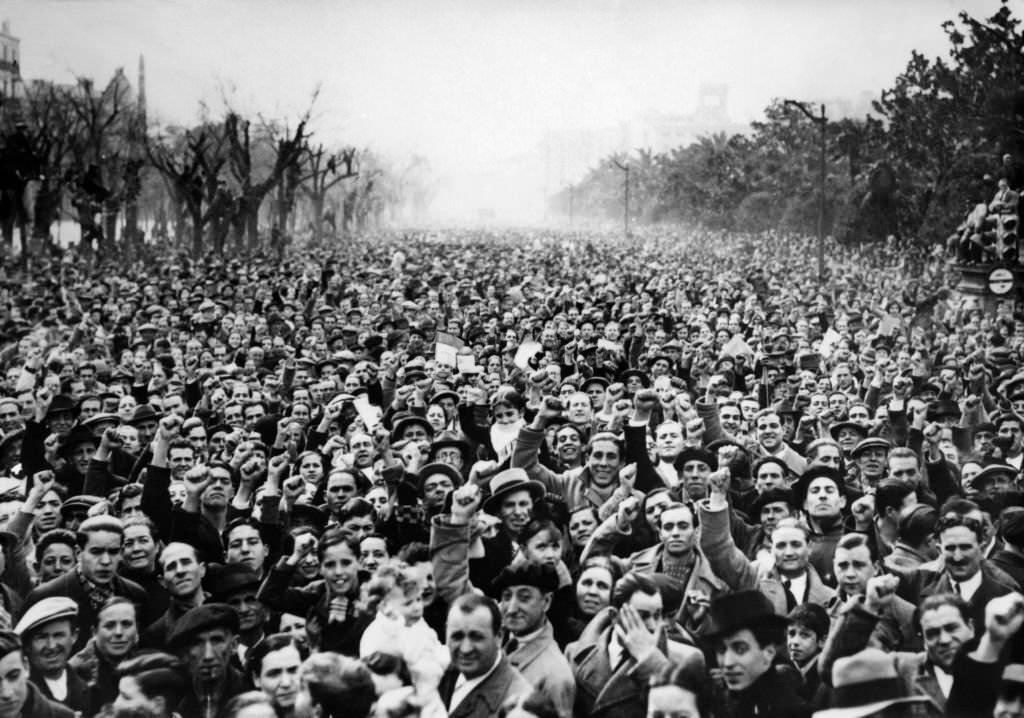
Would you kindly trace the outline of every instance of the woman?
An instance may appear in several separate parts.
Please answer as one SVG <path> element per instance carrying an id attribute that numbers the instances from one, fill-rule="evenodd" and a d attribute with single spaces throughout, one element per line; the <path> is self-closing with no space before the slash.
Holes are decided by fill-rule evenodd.
<path id="1" fill-rule="evenodd" d="M 297 473 L 303 480 L 305 488 L 304 496 L 311 499 L 317 496 L 319 491 L 322 487 L 323 479 L 325 472 L 323 457 L 318 451 L 306 451 L 298 456 L 293 468 L 293 475 Z"/>
<path id="2" fill-rule="evenodd" d="M 652 718 L 656 716 L 672 716 L 676 718 L 701 718 L 703 710 L 706 714 L 707 693 L 704 687 L 707 676 L 697 673 L 688 667 L 670 663 L 651 679 L 647 702 L 647 717 Z"/>
<path id="3" fill-rule="evenodd" d="M 75 566 L 76 540 L 73 532 L 61 529 L 57 529 L 44 534 L 40 539 L 36 546 L 35 552 L 40 583 L 45 583 L 72 570 Z"/>
<path id="4" fill-rule="evenodd" d="M 573 615 L 569 618 L 568 633 L 572 636 L 569 640 L 577 640 L 585 627 L 595 615 L 608 606 L 616 583 L 621 575 L 618 566 L 609 557 L 597 556 L 589 559 L 582 565 L 580 573 L 575 585 L 575 601 Z"/>
<path id="5" fill-rule="evenodd" d="M 113 701 L 118 695 L 117 665 L 134 656 L 139 640 L 138 616 L 136 606 L 128 597 L 112 596 L 105 601 L 98 613 L 92 637 L 83 649 L 69 660 L 68 666 L 88 684 L 88 695 L 89 715 L 95 715 L 102 706 Z"/>
<path id="6" fill-rule="evenodd" d="M 596 509 L 589 505 L 579 507 L 569 515 L 568 534 L 574 561 L 576 564 L 587 543 L 600 522 Z"/>

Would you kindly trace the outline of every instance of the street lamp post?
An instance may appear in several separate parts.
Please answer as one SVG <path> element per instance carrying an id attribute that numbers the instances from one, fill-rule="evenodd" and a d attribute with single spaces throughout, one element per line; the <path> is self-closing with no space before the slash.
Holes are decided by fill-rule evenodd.
<path id="1" fill-rule="evenodd" d="M 808 103 L 786 99 L 783 105 L 796 107 L 807 117 L 818 126 L 820 141 L 819 190 L 818 237 L 817 257 L 819 282 L 823 281 L 825 276 L 824 259 L 825 205 L 826 167 L 826 132 L 828 120 L 824 103 L 820 105 L 820 115 L 816 115 L 812 112 L 811 107 Z"/>
<path id="2" fill-rule="evenodd" d="M 620 169 L 624 171 L 624 235 L 628 240 L 629 234 L 629 215 L 630 193 L 630 184 L 629 180 L 630 174 L 630 168 L 628 164 L 621 164 L 618 160 L 614 160 L 615 165 Z"/>

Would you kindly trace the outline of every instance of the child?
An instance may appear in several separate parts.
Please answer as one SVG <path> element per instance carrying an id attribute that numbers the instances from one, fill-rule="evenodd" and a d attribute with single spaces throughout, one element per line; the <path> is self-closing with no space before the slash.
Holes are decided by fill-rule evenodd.
<path id="1" fill-rule="evenodd" d="M 364 594 L 368 609 L 376 612 L 376 618 L 366 629 L 360 641 L 360 658 L 379 651 L 400 655 L 406 662 L 415 681 L 418 674 L 440 675 L 448 666 L 449 652 L 439 639 L 437 634 L 423 619 L 422 587 L 416 574 L 403 562 L 389 561 L 381 565 L 364 587 Z"/>
<path id="2" fill-rule="evenodd" d="M 820 684 L 817 658 L 829 633 L 830 619 L 826 610 L 821 605 L 808 603 L 794 608 L 788 616 L 790 623 L 787 629 L 787 649 L 791 660 L 803 676 L 805 689 L 803 694 L 806 699 L 813 702 Z"/>

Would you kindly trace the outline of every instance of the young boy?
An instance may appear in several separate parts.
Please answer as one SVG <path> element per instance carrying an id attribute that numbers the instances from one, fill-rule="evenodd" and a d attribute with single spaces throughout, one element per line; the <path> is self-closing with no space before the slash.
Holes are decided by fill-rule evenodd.
<path id="1" fill-rule="evenodd" d="M 803 677 L 805 690 L 803 694 L 809 701 L 813 701 L 817 693 L 820 682 L 817 657 L 822 649 L 830 628 L 830 619 L 826 610 L 818 604 L 807 603 L 795 607 L 788 616 L 790 622 L 787 628 L 787 650 L 793 665 L 797 667 Z"/>

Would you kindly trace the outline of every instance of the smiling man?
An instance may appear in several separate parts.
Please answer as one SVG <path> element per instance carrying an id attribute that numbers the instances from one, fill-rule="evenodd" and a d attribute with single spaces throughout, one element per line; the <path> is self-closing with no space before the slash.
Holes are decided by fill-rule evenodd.
<path id="1" fill-rule="evenodd" d="M 50 718 L 72 718 L 77 714 L 60 703 L 48 699 L 34 683 L 29 680 L 30 668 L 28 661 L 23 652 L 21 640 L 16 633 L 9 631 L 0 631 L 0 715 L 4 718 L 20 718 L 24 716 L 46 716 Z"/>
<path id="2" fill-rule="evenodd" d="M 21 637 L 22 645 L 31 670 L 31 679 L 46 698 L 58 702 L 75 711 L 84 711 L 88 706 L 88 687 L 74 671 L 68 671 L 67 666 L 72 647 L 77 637 L 75 622 L 78 612 L 78 606 L 72 599 L 63 597 L 50 597 L 39 602 L 26 612 L 15 628 L 15 632 Z"/>

